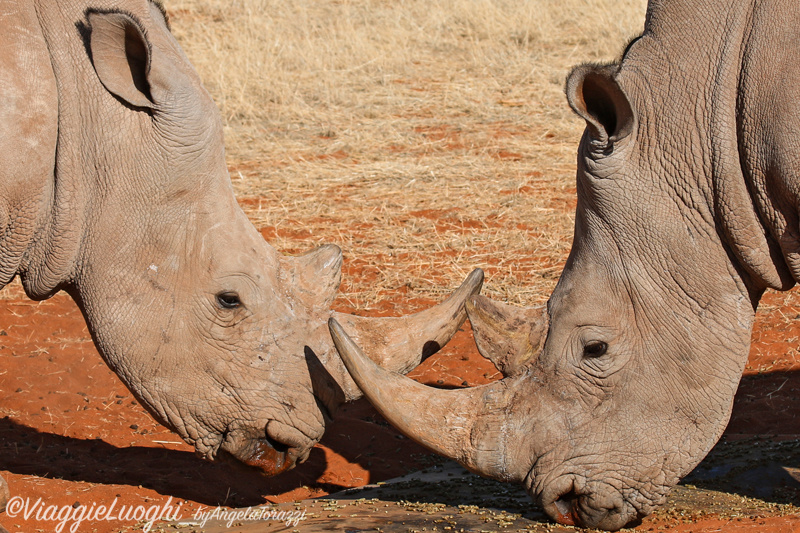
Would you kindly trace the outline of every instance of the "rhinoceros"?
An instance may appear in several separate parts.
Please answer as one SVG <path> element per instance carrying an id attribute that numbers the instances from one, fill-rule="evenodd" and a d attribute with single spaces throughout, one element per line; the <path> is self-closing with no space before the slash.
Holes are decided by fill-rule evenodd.
<path id="1" fill-rule="evenodd" d="M 748 353 L 755 310 L 765 288 L 787 290 L 800 278 L 800 157 L 796 154 L 800 132 L 799 92 L 793 80 L 800 80 L 800 3 L 794 1 L 650 0 L 643 32 L 614 64 L 577 66 L 566 79 L 567 102 L 586 123 L 577 158 L 577 204 L 573 246 L 558 283 L 545 308 L 518 309 L 477 295 L 467 306 L 479 350 L 501 370 L 504 379 L 481 387 L 455 391 L 434 390 L 373 367 L 346 335 L 347 328 L 330 322 L 337 346 L 355 380 L 379 410 L 407 435 L 479 473 L 499 479 L 524 483 L 531 496 L 558 522 L 615 530 L 644 516 L 663 502 L 670 489 L 699 463 L 724 431 Z"/>
<path id="2" fill-rule="evenodd" d="M 322 435 L 327 418 L 341 402 L 361 396 L 344 368 L 328 335 L 327 318 L 338 317 L 377 353 L 375 361 L 396 371 L 406 371 L 446 342 L 466 317 L 464 301 L 481 287 L 482 273 L 475 271 L 446 302 L 414 315 L 384 320 L 339 314 L 329 310 L 340 280 L 342 253 L 331 244 L 298 257 L 284 257 L 263 240 L 236 202 L 226 166 L 220 115 L 170 31 L 162 5 L 149 0 L 43 1 L 0 2 L 3 52 L 0 56 L 0 158 L 0 287 L 19 275 L 29 298 L 44 299 L 63 289 L 79 304 L 101 356 L 156 419 L 178 433 L 202 458 L 232 457 L 274 475 L 303 460 Z"/>

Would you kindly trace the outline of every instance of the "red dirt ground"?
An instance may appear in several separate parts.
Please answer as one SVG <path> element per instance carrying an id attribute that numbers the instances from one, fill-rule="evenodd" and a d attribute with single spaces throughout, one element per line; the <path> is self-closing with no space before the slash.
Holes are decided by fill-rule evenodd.
<path id="1" fill-rule="evenodd" d="M 172 497 L 174 506 L 180 504 L 181 516 L 188 517 L 198 508 L 222 505 L 237 507 L 312 497 L 401 475 L 431 463 L 432 456 L 393 430 L 363 400 L 344 407 L 306 464 L 273 480 L 224 464 L 210 464 L 195 457 L 190 447 L 153 421 L 101 359 L 94 348 L 79 310 L 63 293 L 45 302 L 28 301 L 18 288 L 11 287 L 10 299 L 0 300 L 0 401 L 3 417 L 0 421 L 0 473 L 8 482 L 12 494 L 34 503 L 39 499 L 47 506 L 109 505 L 116 500 L 116 506 L 160 505 Z M 771 294 L 765 302 L 776 307 L 763 315 L 753 334 L 754 345 L 728 432 L 732 435 L 778 435 L 800 439 L 800 359 L 798 355 L 800 320 L 786 320 L 800 317 L 800 313 L 784 295 Z M 449 386 L 475 385 L 500 377 L 492 365 L 476 354 L 468 325 L 444 351 L 428 360 L 413 374 L 423 382 Z M 787 532 L 800 530 L 800 517 L 767 518 L 745 517 L 737 521 L 720 521 L 710 518 L 690 524 L 647 521 L 637 529 L 671 531 Z M 56 522 L 0 515 L 0 523 L 12 532 L 54 531 Z M 132 527 L 134 521 L 81 523 L 80 532 L 109 533 Z M 433 302 L 417 300 L 399 307 L 425 307 Z M 395 302 L 387 302 L 384 309 L 394 309 Z"/>

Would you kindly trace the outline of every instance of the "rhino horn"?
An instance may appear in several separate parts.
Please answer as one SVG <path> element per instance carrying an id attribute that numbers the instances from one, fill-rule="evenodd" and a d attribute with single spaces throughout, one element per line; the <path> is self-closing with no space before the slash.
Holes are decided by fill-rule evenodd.
<path id="1" fill-rule="evenodd" d="M 466 304 L 466 311 L 472 327 L 476 344 L 481 355 L 492 361 L 504 376 L 514 375 L 520 371 L 528 361 L 540 351 L 545 339 L 548 326 L 548 314 L 545 306 L 523 309 L 494 301 L 482 295 L 474 295 Z"/>
<path id="2" fill-rule="evenodd" d="M 328 244 L 320 246 L 305 253 L 297 256 L 280 256 L 282 280 L 294 289 L 292 296 L 311 308 L 317 308 L 328 309 L 334 300 L 341 281 L 342 252 L 337 245 Z"/>
<path id="3" fill-rule="evenodd" d="M 454 390 L 446 390 L 431 388 L 380 367 L 367 357 L 336 320 L 331 318 L 328 323 L 334 343 L 351 376 L 380 414 L 405 435 L 436 453 L 455 459 L 468 469 L 486 476 L 505 481 L 522 481 L 525 473 L 513 471 L 509 468 L 510 460 L 505 439 L 516 434 L 508 425 L 512 422 L 506 413 L 516 389 L 510 378 L 474 388 Z"/>
<path id="4" fill-rule="evenodd" d="M 360 345 L 366 346 L 370 353 L 370 357 L 382 367 L 396 372 L 405 373 L 417 366 L 421 361 L 435 353 L 448 342 L 466 320 L 465 302 L 480 291 L 483 283 L 484 275 L 482 270 L 476 268 L 465 280 L 458 289 L 445 300 L 437 305 L 417 313 L 401 317 L 363 317 L 335 312 L 331 316 L 344 325 Z"/>

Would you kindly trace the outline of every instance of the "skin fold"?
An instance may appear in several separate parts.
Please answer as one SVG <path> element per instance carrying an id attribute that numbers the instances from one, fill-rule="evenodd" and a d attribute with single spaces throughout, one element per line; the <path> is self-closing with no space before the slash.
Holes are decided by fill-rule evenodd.
<path id="1" fill-rule="evenodd" d="M 795 149 L 800 118 L 797 110 L 800 51 L 797 47 L 800 5 L 784 0 L 762 2 L 651 0 L 643 34 L 630 43 L 620 61 L 610 65 L 582 65 L 573 70 L 565 84 L 568 103 L 586 123 L 577 158 L 577 207 L 573 247 L 561 277 L 545 309 L 517 309 L 476 295 L 467 306 L 479 350 L 505 374 L 500 382 L 461 391 L 432 390 L 371 364 L 343 327 L 331 321 L 331 331 L 349 371 L 379 411 L 410 437 L 486 476 L 521 483 L 552 518 L 560 523 L 615 530 L 641 519 L 664 501 L 671 488 L 701 461 L 723 433 L 748 353 L 755 309 L 765 288 L 791 289 L 800 274 L 800 224 L 800 160 Z"/>

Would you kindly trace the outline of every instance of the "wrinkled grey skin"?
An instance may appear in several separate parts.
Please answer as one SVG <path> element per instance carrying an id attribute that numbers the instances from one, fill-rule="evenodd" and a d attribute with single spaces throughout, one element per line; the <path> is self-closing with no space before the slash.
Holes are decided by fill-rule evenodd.
<path id="1" fill-rule="evenodd" d="M 336 355 L 325 322 L 334 315 L 357 331 L 361 340 L 378 350 L 377 363 L 404 373 L 444 343 L 466 317 L 463 302 L 481 286 L 482 274 L 476 271 L 448 302 L 419 314 L 395 319 L 369 319 L 332 313 L 329 308 L 340 281 L 341 251 L 329 245 L 299 257 L 282 257 L 264 241 L 235 202 L 225 162 L 221 122 L 215 106 L 170 31 L 160 6 L 146 0 L 80 2 L 48 1 L 0 2 L 3 52 L 0 56 L 0 158 L 0 287 L 19 274 L 28 296 L 39 300 L 65 289 L 80 305 L 102 357 L 156 419 L 174 430 L 208 460 L 227 454 L 273 475 L 304 459 L 323 433 L 326 418 L 341 402 L 361 396 Z"/>
<path id="2" fill-rule="evenodd" d="M 653 511 L 679 479 L 693 469 L 717 441 L 729 420 L 733 397 L 748 355 L 754 311 L 765 288 L 789 289 L 800 276 L 800 160 L 797 149 L 800 127 L 798 104 L 800 3 L 784 0 L 753 2 L 651 0 L 643 35 L 629 46 L 619 65 L 577 67 L 566 82 L 569 104 L 588 123 L 578 151 L 576 223 L 573 248 L 559 282 L 544 310 L 518 310 L 477 296 L 468 308 L 479 349 L 507 375 L 498 383 L 463 391 L 433 391 L 380 371 L 363 359 L 343 328 L 331 323 L 338 349 L 358 384 L 387 418 L 415 439 L 485 475 L 524 483 L 535 500 L 558 522 L 615 530 Z"/>

